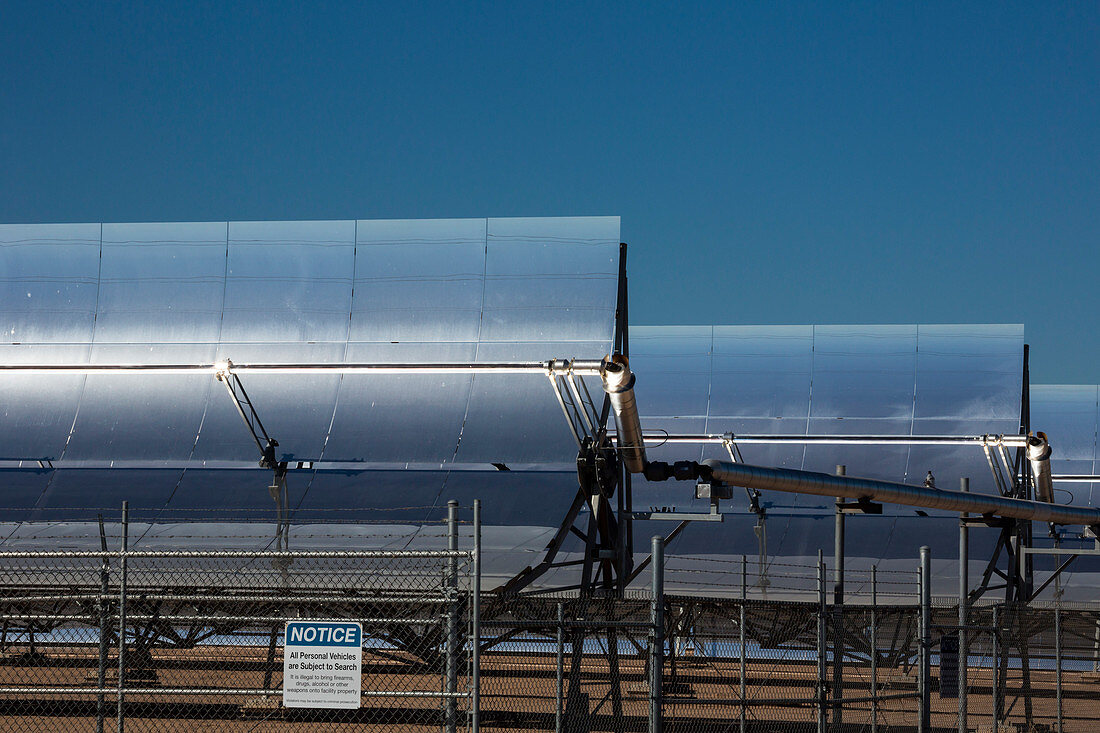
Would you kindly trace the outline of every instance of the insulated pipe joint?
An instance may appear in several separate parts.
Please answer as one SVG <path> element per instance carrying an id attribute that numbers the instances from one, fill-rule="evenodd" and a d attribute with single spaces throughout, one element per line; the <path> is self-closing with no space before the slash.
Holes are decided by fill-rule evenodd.
<path id="1" fill-rule="evenodd" d="M 1028 436 L 1027 441 L 1027 456 L 1030 464 L 1035 490 L 1035 495 L 1038 500 L 1046 502 L 1053 502 L 1053 490 L 1051 466 L 1050 461 L 1052 449 L 1044 432 L 1038 432 Z"/>
<path id="2" fill-rule="evenodd" d="M 646 460 L 644 443 L 638 410 L 634 394 L 635 375 L 631 372 L 627 358 L 619 353 L 608 356 L 603 362 L 600 371 L 604 389 L 608 396 L 618 425 L 617 435 L 619 448 L 623 463 L 630 473 L 641 473 L 645 470 Z"/>

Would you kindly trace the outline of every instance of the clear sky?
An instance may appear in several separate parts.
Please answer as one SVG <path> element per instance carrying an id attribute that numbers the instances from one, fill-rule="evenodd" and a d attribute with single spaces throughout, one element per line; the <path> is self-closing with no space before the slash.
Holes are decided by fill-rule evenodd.
<path id="1" fill-rule="evenodd" d="M 7 0 L 0 7 L 0 222 L 359 218 L 619 214 L 630 250 L 633 324 L 1024 322 L 1032 348 L 1033 381 L 1100 383 L 1100 3 L 819 3 L 625 4 L 309 3 L 53 4 Z"/>

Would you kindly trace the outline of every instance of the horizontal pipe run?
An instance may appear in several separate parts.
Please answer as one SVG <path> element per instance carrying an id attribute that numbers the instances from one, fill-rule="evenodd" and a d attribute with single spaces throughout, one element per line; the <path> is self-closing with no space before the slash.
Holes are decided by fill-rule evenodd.
<path id="1" fill-rule="evenodd" d="M 1056 482 L 1075 483 L 1100 483 L 1100 475 L 1084 475 L 1062 474 L 1052 474 L 1051 479 Z"/>
<path id="2" fill-rule="evenodd" d="M 103 550 L 99 551 L 0 551 L 0 559 L 46 559 L 119 558 L 124 555 L 130 559 L 167 559 L 190 558 L 219 559 L 307 559 L 311 558 L 388 559 L 427 559 L 472 558 L 473 552 L 468 550 L 410 551 L 186 551 L 168 551 Z"/>
<path id="3" fill-rule="evenodd" d="M 759 434 L 738 435 L 726 434 L 669 434 L 644 431 L 646 440 L 653 444 L 713 444 L 720 445 L 730 441 L 740 445 L 753 444 L 778 444 L 789 443 L 823 445 L 952 445 L 967 444 L 1012 447 L 1023 447 L 1027 445 L 1027 436 L 1017 435 L 836 435 Z"/>
<path id="4" fill-rule="evenodd" d="M 345 606 L 350 605 L 378 605 L 397 602 L 406 603 L 440 604 L 454 602 L 452 597 L 440 595 L 428 596 L 359 596 L 325 595 L 301 596 L 289 594 L 283 588 L 278 595 L 261 595 L 241 596 L 229 594 L 223 595 L 190 595 L 178 593 L 152 593 L 142 592 L 142 601 L 165 602 L 186 602 L 216 604 L 261 603 L 267 605 L 274 603 L 285 603 L 289 605 L 304 603 L 320 603 Z M 75 592 L 59 595 L 3 596 L 2 603 L 8 605 L 19 603 L 47 603 L 93 601 L 108 598 L 102 593 L 86 593 Z"/>
<path id="5" fill-rule="evenodd" d="M 176 696 L 276 696 L 283 694 L 281 688 L 209 688 L 203 687 L 183 688 L 153 687 L 151 688 L 123 688 L 123 693 L 127 695 Z M 52 688 L 47 686 L 37 687 L 0 687 L 0 695 L 16 694 L 21 695 L 44 695 L 48 694 L 71 695 L 97 694 L 112 695 L 117 694 L 118 687 L 60 687 Z M 362 697 L 393 698 L 442 698 L 446 697 L 465 698 L 470 696 L 471 692 L 458 692 L 452 693 L 429 691 L 377 691 L 365 690 L 360 693 Z"/>
<path id="6" fill-rule="evenodd" d="M 1062 505 L 968 492 L 955 491 L 804 471 L 760 467 L 726 461 L 708 460 L 703 463 L 710 470 L 713 478 L 731 485 L 761 490 L 771 490 L 831 497 L 841 497 L 927 508 L 1071 525 L 1094 526 L 1100 524 L 1100 509 Z"/>
<path id="7" fill-rule="evenodd" d="M 219 623 L 256 624 L 268 625 L 301 620 L 293 617 L 211 615 L 207 614 L 188 615 L 184 614 L 169 615 L 127 614 L 127 621 L 148 621 L 170 623 L 189 624 L 198 622 L 213 625 Z M 420 625 L 437 623 L 447 618 L 446 614 L 427 617 L 358 617 L 354 616 L 328 619 L 309 619 L 310 623 L 342 623 L 355 622 L 374 625 Z M 0 614 L 0 622 L 25 621 L 32 623 L 38 621 L 69 622 L 81 621 L 98 622 L 99 612 L 82 614 Z"/>
<path id="8" fill-rule="evenodd" d="M 224 362 L 191 364 L 153 364 L 131 363 L 97 364 L 0 364 L 0 372 L 43 374 L 145 374 L 216 375 L 220 373 L 309 374 L 480 374 L 484 373 L 521 374 L 572 373 L 579 376 L 600 376 L 603 369 L 603 360 L 568 360 L 557 359 L 545 361 L 471 363 L 243 363 Z"/>

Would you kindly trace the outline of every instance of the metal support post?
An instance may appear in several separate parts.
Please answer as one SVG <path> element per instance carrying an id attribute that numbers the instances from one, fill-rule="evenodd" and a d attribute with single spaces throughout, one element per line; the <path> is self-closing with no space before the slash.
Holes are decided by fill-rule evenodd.
<path id="1" fill-rule="evenodd" d="M 471 648 L 471 733 L 478 733 L 480 721 L 480 649 L 481 629 L 480 625 L 481 567 L 481 503 L 480 499 L 475 499 L 473 505 L 473 530 L 474 534 L 473 571 L 472 583 L 473 587 L 471 602 L 472 607 L 471 616 L 472 633 Z"/>
<path id="2" fill-rule="evenodd" d="M 1060 574 L 1055 576 L 1055 602 L 1054 617 L 1056 693 L 1056 733 L 1063 733 L 1063 701 L 1062 678 L 1062 640 L 1061 617 L 1061 606 L 1062 590 L 1060 586 Z M 1055 568 L 1060 567 L 1060 555 L 1055 555 Z M 1060 538 L 1055 537 L 1055 548 L 1060 547 Z"/>
<path id="3" fill-rule="evenodd" d="M 920 549 L 920 648 L 918 682 L 919 686 L 920 715 L 918 729 L 920 733 L 929 733 L 931 725 L 930 715 L 931 659 L 931 579 L 930 548 L 923 545 Z"/>
<path id="4" fill-rule="evenodd" d="M 124 719 L 125 652 L 127 575 L 128 527 L 128 501 L 122 501 L 120 572 L 119 609 L 117 693 L 117 718 L 116 727 L 117 733 L 123 733 L 125 724 Z"/>
<path id="5" fill-rule="evenodd" d="M 746 556 L 742 555 L 741 562 L 741 601 L 739 611 L 739 648 L 740 652 L 739 683 L 740 710 L 739 719 L 739 733 L 745 733 L 746 727 L 746 673 L 747 669 L 746 660 L 746 632 L 745 628 L 746 612 L 745 606 L 747 595 L 747 561 Z"/>
<path id="6" fill-rule="evenodd" d="M 563 729 L 564 683 L 564 628 L 565 624 L 563 603 L 559 602 L 557 606 L 557 640 L 555 718 L 555 733 L 562 733 Z"/>
<path id="7" fill-rule="evenodd" d="M 837 497 L 835 508 L 833 609 L 832 615 L 834 635 L 833 642 L 833 670 L 832 693 L 834 700 L 843 699 L 843 670 L 845 651 L 844 616 L 845 532 L 845 515 L 843 509 L 843 497 Z M 835 726 L 843 725 L 843 705 L 839 704 L 833 707 L 832 721 Z M 846 465 L 836 465 L 836 476 L 846 476 Z"/>
<path id="8" fill-rule="evenodd" d="M 445 690 L 444 705 L 444 720 L 446 733 L 454 733 L 457 729 L 457 701 L 454 696 L 458 687 L 459 608 L 457 600 L 457 559 L 451 556 L 447 561 L 447 570 L 446 585 L 451 597 L 446 622 Z M 448 502 L 447 524 L 448 538 L 448 551 L 458 551 L 458 502 L 453 499 Z"/>
<path id="9" fill-rule="evenodd" d="M 992 713 L 993 731 L 998 731 L 1001 718 L 1001 692 L 999 679 L 1000 657 L 1000 618 L 999 609 L 995 604 L 992 609 Z"/>
<path id="10" fill-rule="evenodd" d="M 106 683 L 106 668 L 108 652 L 108 635 L 109 631 L 107 595 L 109 591 L 109 560 L 106 554 L 108 550 L 103 518 L 99 515 L 99 527 L 101 543 L 101 548 L 104 553 L 101 565 L 101 587 L 98 601 L 99 621 L 98 666 L 97 682 L 100 691 L 97 695 L 97 714 L 96 733 L 104 733 L 105 709 L 105 697 L 102 691 Z"/>
<path id="11" fill-rule="evenodd" d="M 968 640 L 967 636 L 969 593 L 968 565 L 969 554 L 968 547 L 968 527 L 966 522 L 967 512 L 960 515 L 959 532 L 959 556 L 958 621 L 959 625 L 958 638 L 958 689 L 958 733 L 968 733 L 968 682 L 967 678 L 968 666 Z M 960 491 L 969 492 L 969 478 L 960 478 Z"/>
<path id="12" fill-rule="evenodd" d="M 651 618 L 653 638 L 650 649 L 650 686 L 649 733 L 659 733 L 663 732 L 662 705 L 662 675 L 664 639 L 663 612 L 664 595 L 663 591 L 664 551 L 662 536 L 654 536 L 651 541 L 651 568 L 652 572 L 651 591 L 652 595 L 651 606 Z"/>
<path id="13" fill-rule="evenodd" d="M 870 645 L 871 709 L 871 733 L 878 733 L 878 687 L 877 620 L 877 565 L 871 565 L 871 599 L 870 622 Z"/>
<path id="14" fill-rule="evenodd" d="M 826 616 L 827 612 L 826 597 L 826 573 L 822 550 L 818 552 L 818 582 L 819 600 L 817 638 L 818 670 L 817 689 L 817 733 L 825 733 L 827 729 L 827 687 L 826 636 Z"/>

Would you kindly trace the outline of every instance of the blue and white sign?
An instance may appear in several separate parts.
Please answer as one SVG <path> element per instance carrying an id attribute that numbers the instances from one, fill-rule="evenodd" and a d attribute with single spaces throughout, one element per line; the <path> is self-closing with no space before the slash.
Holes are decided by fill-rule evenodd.
<path id="1" fill-rule="evenodd" d="M 293 621 L 286 624 L 284 642 L 283 703 L 286 708 L 325 708 L 358 709 L 361 703 L 362 628 L 358 622 Z"/>

